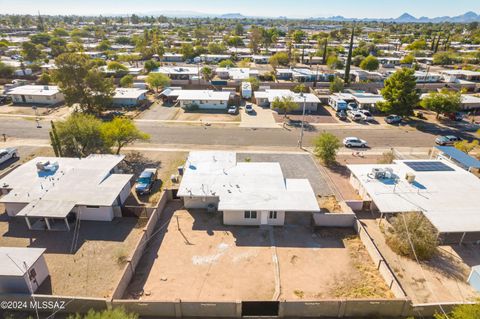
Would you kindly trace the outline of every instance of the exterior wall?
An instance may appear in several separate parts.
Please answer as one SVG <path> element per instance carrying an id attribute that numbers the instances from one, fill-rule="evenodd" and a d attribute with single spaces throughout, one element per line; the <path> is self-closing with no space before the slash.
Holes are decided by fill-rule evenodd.
<path id="1" fill-rule="evenodd" d="M 217 206 L 218 208 L 219 198 L 217 197 L 193 197 L 185 196 L 184 198 L 183 196 L 184 204 L 185 208 L 190 209 L 206 209 L 209 204 L 214 204 L 216 208 Z"/>
<path id="2" fill-rule="evenodd" d="M 102 206 L 93 208 L 85 206 L 76 206 L 73 211 L 77 212 L 77 215 L 80 220 L 103 221 L 112 221 L 114 216 L 113 207 L 111 206 Z"/>
<path id="3" fill-rule="evenodd" d="M 144 100 L 145 97 L 143 95 L 143 99 L 142 97 L 137 98 L 139 99 L 129 98 L 114 98 L 113 100 L 113 104 L 119 106 L 136 106 L 141 102 L 139 101 Z"/>
<path id="4" fill-rule="evenodd" d="M 28 204 L 26 203 L 5 203 L 5 209 L 8 215 L 11 216 L 16 216 L 20 210 L 21 210 Z"/>
<path id="5" fill-rule="evenodd" d="M 226 109 L 228 105 L 228 101 L 216 101 L 196 100 L 181 100 L 180 103 L 180 107 L 184 107 L 191 104 L 197 104 L 199 107 L 199 109 Z"/>
<path id="6" fill-rule="evenodd" d="M 269 211 L 257 211 L 257 219 L 244 219 L 244 211 L 223 211 L 223 223 L 226 225 L 244 225 L 242 226 L 262 225 L 262 220 L 267 222 L 263 224 L 270 225 L 279 226 L 284 225 L 285 213 L 284 211 L 277 211 L 277 219 L 269 219 Z"/>
<path id="7" fill-rule="evenodd" d="M 49 271 L 44 257 L 43 254 L 32 266 L 29 270 L 34 269 L 36 273 L 36 275 L 35 279 L 30 280 L 31 286 L 34 292 L 37 290 L 37 289 L 49 275 Z M 30 279 L 27 273 L 24 278 L 26 282 Z"/>
<path id="8" fill-rule="evenodd" d="M 62 93 L 58 93 L 51 96 L 27 95 L 23 95 L 24 96 L 26 101 L 24 102 L 22 98 L 22 95 L 19 94 L 13 94 L 11 95 L 13 103 L 19 103 L 24 104 L 22 103 L 31 104 L 38 104 L 51 105 L 59 103 L 64 101 L 64 97 Z"/>
<path id="9" fill-rule="evenodd" d="M 33 278 L 31 281 L 27 272 L 24 276 L 0 276 L 0 294 L 4 293 L 9 294 L 15 293 L 28 294 L 30 293 L 30 285 L 34 293 L 37 289 L 49 275 L 48 267 L 47 266 L 43 254 L 29 269 L 29 271 L 34 269 L 36 273 L 35 281 Z M 30 279 L 30 284 L 28 283 Z"/>
<path id="10" fill-rule="evenodd" d="M 121 203 L 119 204 L 123 205 L 123 204 L 129 195 L 131 190 L 131 184 L 129 181 L 124 187 L 120 193 L 120 195 L 119 193 Z"/>

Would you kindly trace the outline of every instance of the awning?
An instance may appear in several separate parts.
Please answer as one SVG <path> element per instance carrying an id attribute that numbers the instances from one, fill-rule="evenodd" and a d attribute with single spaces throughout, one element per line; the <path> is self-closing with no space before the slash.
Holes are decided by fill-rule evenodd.
<path id="1" fill-rule="evenodd" d="M 33 201 L 23 208 L 16 216 L 22 216 L 42 218 L 65 218 L 72 210 L 76 206 L 75 202 L 69 201 L 42 200 L 41 200 Z"/>
<path id="2" fill-rule="evenodd" d="M 435 147 L 448 157 L 454 160 L 460 164 L 468 169 L 471 168 L 480 168 L 480 161 L 455 148 L 456 147 L 446 146 L 437 146 Z"/>

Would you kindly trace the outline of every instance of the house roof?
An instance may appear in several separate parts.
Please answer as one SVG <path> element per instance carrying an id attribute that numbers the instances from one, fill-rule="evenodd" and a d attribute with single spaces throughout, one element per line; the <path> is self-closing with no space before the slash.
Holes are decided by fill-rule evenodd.
<path id="1" fill-rule="evenodd" d="M 246 162 L 236 163 L 236 152 L 190 152 L 185 166 L 185 170 L 178 194 L 185 197 L 192 196 L 210 196 L 219 197 L 218 209 L 223 211 L 228 210 L 268 210 L 314 212 L 320 211 L 313 189 L 307 179 L 285 179 L 279 163 L 254 163 Z"/>
<path id="2" fill-rule="evenodd" d="M 436 148 L 446 155 L 462 165 L 468 169 L 471 168 L 480 168 L 480 161 L 459 150 L 454 147 L 448 146 L 436 146 Z"/>
<path id="3" fill-rule="evenodd" d="M 42 256 L 46 249 L 42 248 L 11 247 L 0 247 L 0 276 L 21 276 L 25 275 L 29 268 Z"/>
<path id="4" fill-rule="evenodd" d="M 43 96 L 52 96 L 60 92 L 57 86 L 32 85 L 22 85 L 24 86 L 19 86 L 12 89 L 6 94 L 11 95 L 22 95 Z"/>
<path id="5" fill-rule="evenodd" d="M 369 164 L 347 165 L 351 172 L 359 181 L 381 213 L 395 213 L 416 211 L 424 214 L 440 232 L 473 232 L 480 231 L 480 214 L 478 210 L 478 198 L 480 198 L 480 180 L 476 176 L 445 160 L 415 161 L 401 161 L 397 160 L 392 164 Z M 431 162 L 434 168 L 440 162 L 450 170 L 438 170 L 416 171 L 409 166 L 409 162 L 424 162 L 426 166 Z M 372 176 L 372 169 L 391 169 L 395 178 L 385 179 L 377 179 Z M 407 173 L 415 175 L 415 182 L 409 183 L 405 178 Z"/>
<path id="6" fill-rule="evenodd" d="M 17 214 L 20 216 L 30 216 L 60 218 L 65 217 L 75 205 L 111 206 L 115 201 L 121 191 L 134 175 L 126 174 L 110 174 L 111 170 L 123 160 L 124 156 L 118 155 L 91 155 L 84 159 L 73 158 L 38 157 L 22 165 L 0 180 L 0 189 L 11 190 L 0 199 L 2 203 L 24 203 L 28 205 Z M 37 163 L 48 163 L 48 169 L 41 170 L 37 169 Z"/>
<path id="7" fill-rule="evenodd" d="M 295 93 L 289 90 L 277 89 L 269 89 L 264 91 L 258 91 L 254 92 L 255 98 L 266 98 L 271 103 L 276 99 L 274 98 L 292 97 L 294 102 L 299 103 L 303 103 L 304 99 L 299 93 Z M 306 97 L 305 103 L 320 103 L 319 98 L 313 94 L 309 93 L 304 93 L 303 96 Z"/>
<path id="8" fill-rule="evenodd" d="M 194 100 L 219 101 L 229 101 L 231 92 L 216 91 L 210 90 L 175 90 L 171 92 L 170 91 L 169 96 L 178 96 L 177 100 L 181 101 L 183 100 L 190 101 Z"/>
<path id="9" fill-rule="evenodd" d="M 151 72 L 156 73 L 161 73 L 169 75 L 198 75 L 199 73 L 199 68 L 197 67 L 175 66 L 177 67 L 160 67 L 151 71 Z"/>
<path id="10" fill-rule="evenodd" d="M 115 99 L 138 99 L 141 95 L 146 93 L 149 90 L 145 90 L 136 88 L 116 88 L 115 91 L 115 95 L 112 97 Z"/>

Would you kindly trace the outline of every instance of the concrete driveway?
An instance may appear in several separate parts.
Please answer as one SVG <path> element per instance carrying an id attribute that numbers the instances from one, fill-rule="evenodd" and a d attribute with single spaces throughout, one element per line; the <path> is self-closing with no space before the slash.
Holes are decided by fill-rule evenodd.
<path id="1" fill-rule="evenodd" d="M 246 114 L 244 107 L 240 109 L 241 120 L 240 127 L 261 128 L 279 128 L 280 126 L 276 123 L 271 110 L 268 108 L 263 108 L 257 105 L 253 104 L 254 113 Z"/>
<path id="2" fill-rule="evenodd" d="M 168 106 L 163 106 L 161 102 L 156 102 L 153 104 L 138 117 L 138 119 L 147 120 L 169 120 L 173 119 L 179 110 L 179 108 L 178 107 Z"/>

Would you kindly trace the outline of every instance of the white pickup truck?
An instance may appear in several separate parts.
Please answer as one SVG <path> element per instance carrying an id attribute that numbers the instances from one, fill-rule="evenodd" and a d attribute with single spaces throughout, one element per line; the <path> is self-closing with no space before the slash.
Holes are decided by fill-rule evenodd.
<path id="1" fill-rule="evenodd" d="M 17 149 L 13 148 L 2 148 L 4 149 L 0 149 L 0 164 L 1 164 L 11 159 L 17 158 L 18 157 L 18 153 Z"/>

